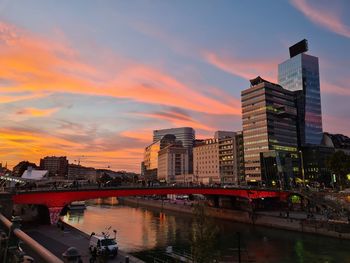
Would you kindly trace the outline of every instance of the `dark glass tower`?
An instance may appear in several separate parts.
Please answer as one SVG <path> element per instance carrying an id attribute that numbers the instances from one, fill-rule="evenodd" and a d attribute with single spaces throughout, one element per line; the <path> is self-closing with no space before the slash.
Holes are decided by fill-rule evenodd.
<path id="1" fill-rule="evenodd" d="M 290 48 L 294 51 L 290 53 L 291 58 L 278 65 L 278 83 L 284 88 L 291 91 L 295 91 L 298 115 L 297 126 L 298 124 L 298 137 L 299 145 L 320 145 L 323 136 L 322 123 L 320 90 L 319 67 L 318 58 L 303 53 L 307 51 L 307 41 L 303 40 Z M 302 48 L 292 49 L 297 46 L 298 47 L 302 46 Z"/>

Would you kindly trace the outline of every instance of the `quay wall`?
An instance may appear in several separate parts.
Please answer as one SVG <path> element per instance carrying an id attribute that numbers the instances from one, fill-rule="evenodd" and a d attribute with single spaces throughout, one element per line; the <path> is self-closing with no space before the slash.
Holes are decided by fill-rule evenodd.
<path id="1" fill-rule="evenodd" d="M 321 235 L 337 238 L 346 239 L 350 239 L 350 226 L 342 224 L 331 224 L 325 221 L 320 221 L 301 219 L 297 219 L 285 218 L 277 216 L 273 216 L 265 215 L 243 211 L 231 210 L 219 208 L 208 207 L 207 214 L 212 217 L 221 219 L 230 220 L 243 223 L 288 230 Z M 157 200 L 148 200 L 137 198 L 124 197 L 119 199 L 121 204 L 130 205 L 135 205 L 143 207 L 147 207 L 183 213 L 192 214 L 193 208 L 191 205 L 179 204 L 164 202 Z M 344 231 L 345 229 L 349 231 Z"/>

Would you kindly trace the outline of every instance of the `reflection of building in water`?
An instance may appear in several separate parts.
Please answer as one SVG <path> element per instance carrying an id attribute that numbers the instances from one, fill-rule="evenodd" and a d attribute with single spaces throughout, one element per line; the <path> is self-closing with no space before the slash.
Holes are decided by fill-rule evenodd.
<path id="1" fill-rule="evenodd" d="M 108 197 L 106 198 L 102 198 L 92 199 L 87 201 L 86 200 L 87 204 L 94 205 L 117 205 L 119 204 L 118 199 L 117 197 Z"/>
<path id="2" fill-rule="evenodd" d="M 63 221 L 68 222 L 71 224 L 78 223 L 83 223 L 84 221 L 84 210 L 71 210 L 73 211 L 68 211 L 66 215 L 63 217 Z"/>

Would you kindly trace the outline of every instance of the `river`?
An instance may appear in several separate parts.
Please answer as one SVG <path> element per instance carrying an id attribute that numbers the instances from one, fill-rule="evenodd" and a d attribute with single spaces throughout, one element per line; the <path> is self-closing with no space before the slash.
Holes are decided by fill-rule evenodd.
<path id="1" fill-rule="evenodd" d="M 147 262 L 154 262 L 156 258 L 166 260 L 165 251 L 167 246 L 172 246 L 174 250 L 189 253 L 190 249 L 189 237 L 191 228 L 192 216 L 173 212 L 163 212 L 153 209 L 120 205 L 114 198 L 109 204 L 99 204 L 89 205 L 85 211 L 69 211 L 63 220 L 69 224 L 89 234 L 92 232 L 99 233 L 108 231 L 113 237 L 113 229 L 117 230 L 117 239 L 120 249 L 136 256 Z M 350 241 L 309 234 L 273 229 L 232 222 L 223 220 L 213 219 L 219 228 L 219 237 L 218 242 L 222 261 L 229 262 L 234 262 L 238 259 L 237 244 L 237 231 L 241 237 L 241 244 L 242 262 L 251 259 L 255 262 L 278 263 L 282 262 L 299 263 L 319 262 L 336 263 L 350 262 Z"/>

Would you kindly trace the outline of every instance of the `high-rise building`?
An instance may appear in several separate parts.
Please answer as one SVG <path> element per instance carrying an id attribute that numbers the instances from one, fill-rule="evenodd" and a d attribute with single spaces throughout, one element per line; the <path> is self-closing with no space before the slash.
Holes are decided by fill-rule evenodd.
<path id="1" fill-rule="evenodd" d="M 284 89 L 279 85 L 267 81 L 258 76 L 257 78 L 250 80 L 251 87 L 241 92 L 242 106 L 243 129 L 245 176 L 247 182 L 252 183 L 260 181 L 276 182 L 288 184 L 293 176 L 293 172 L 297 172 L 298 168 L 298 164 L 288 167 L 283 165 L 289 158 L 293 164 L 298 160 L 297 148 L 296 112 L 294 97 L 294 93 L 288 90 Z M 263 153 L 273 152 L 272 156 L 275 161 L 274 165 L 278 168 L 273 178 L 262 178 L 263 173 L 262 169 Z"/>
<path id="2" fill-rule="evenodd" d="M 48 170 L 49 174 L 49 176 L 60 176 L 62 177 L 67 175 L 68 169 L 68 161 L 66 157 L 62 157 L 50 156 L 52 157 L 47 156 L 40 160 L 40 168 L 44 170 Z"/>
<path id="3" fill-rule="evenodd" d="M 193 128 L 189 127 L 181 127 L 179 128 L 171 128 L 167 129 L 155 130 L 153 132 L 153 142 L 162 139 L 165 135 L 170 134 L 175 135 L 177 140 L 181 141 L 184 148 L 185 147 L 188 151 L 189 169 L 189 173 L 193 173 L 193 148 L 195 140 L 195 132 Z"/>
<path id="4" fill-rule="evenodd" d="M 322 122 L 321 105 L 320 90 L 319 67 L 318 58 L 304 53 L 308 50 L 307 42 L 305 39 L 300 42 L 290 47 L 290 58 L 282 63 L 278 65 L 278 83 L 285 89 L 296 92 L 296 99 L 298 115 L 297 123 L 298 127 L 298 140 L 299 146 L 308 145 L 320 145 L 323 136 L 322 129 Z"/>

